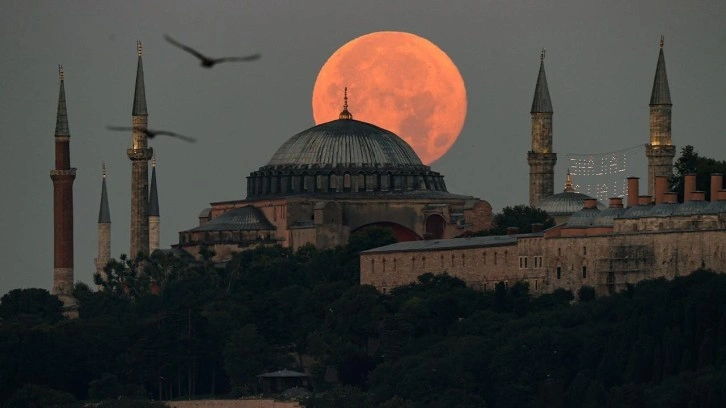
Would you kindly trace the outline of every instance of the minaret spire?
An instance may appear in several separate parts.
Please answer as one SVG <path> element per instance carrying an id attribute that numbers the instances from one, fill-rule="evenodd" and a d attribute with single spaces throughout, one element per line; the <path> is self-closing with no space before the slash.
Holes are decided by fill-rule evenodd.
<path id="1" fill-rule="evenodd" d="M 55 168 L 49 172 L 53 182 L 54 198 L 53 202 L 54 212 L 54 268 L 52 294 L 57 295 L 64 305 L 64 314 L 69 317 L 77 317 L 77 303 L 72 296 L 74 280 L 73 237 L 73 191 L 72 187 L 76 176 L 76 169 L 70 166 L 70 134 L 68 125 L 63 68 L 59 64 L 59 75 L 60 79 L 58 105 L 55 134 Z"/>
<path id="2" fill-rule="evenodd" d="M 543 48 L 540 54 L 540 64 L 531 110 L 531 149 L 528 153 L 528 163 L 530 167 L 530 206 L 536 206 L 543 199 L 554 193 L 554 168 L 557 158 L 556 153 L 552 152 L 553 139 L 552 122 L 553 110 L 547 83 L 544 65 L 545 49 Z"/>
<path id="3" fill-rule="evenodd" d="M 97 258 L 94 260 L 97 272 L 103 280 L 107 279 L 104 269 L 111 257 L 111 220 L 108 200 L 106 183 L 107 169 L 104 162 L 102 165 L 102 184 L 100 205 L 98 221 L 98 249 Z"/>
<path id="4" fill-rule="evenodd" d="M 154 253 L 152 252 L 160 247 L 160 218 L 158 197 L 156 175 L 156 155 L 152 159 L 152 170 L 151 183 L 149 195 L 148 213 L 149 219 L 149 253 Z"/>
<path id="5" fill-rule="evenodd" d="M 153 150 L 149 148 L 146 133 L 148 118 L 145 93 L 141 42 L 137 40 L 137 50 L 138 58 L 132 117 L 132 147 L 127 150 L 127 154 L 132 163 L 131 217 L 130 240 L 130 251 L 129 255 L 133 260 L 140 252 L 149 255 L 148 193 L 149 195 L 148 160 L 153 156 Z"/>
<path id="6" fill-rule="evenodd" d="M 655 195 L 655 180 L 657 176 L 671 176 L 673 159 L 675 155 L 675 147 L 672 142 L 671 127 L 671 116 L 672 106 L 664 56 L 664 38 L 661 34 L 659 53 L 649 105 L 650 109 L 650 133 L 649 142 L 646 146 L 646 155 L 648 159 L 648 195 Z"/>

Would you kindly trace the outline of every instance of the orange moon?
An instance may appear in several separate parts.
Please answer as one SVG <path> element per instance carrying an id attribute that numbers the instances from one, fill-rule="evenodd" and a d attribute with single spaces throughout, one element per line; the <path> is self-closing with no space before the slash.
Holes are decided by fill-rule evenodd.
<path id="1" fill-rule="evenodd" d="M 459 70 L 445 52 L 428 40 L 410 33 L 389 31 L 371 33 L 354 39 L 340 47 L 321 68 L 314 86 L 312 101 L 313 115 L 316 125 L 337 119 L 342 109 L 344 87 L 348 87 L 348 99 L 349 109 L 354 119 L 374 124 L 397 134 L 411 146 L 426 165 L 442 157 L 454 143 L 461 132 L 466 117 L 467 101 L 465 85 Z"/>

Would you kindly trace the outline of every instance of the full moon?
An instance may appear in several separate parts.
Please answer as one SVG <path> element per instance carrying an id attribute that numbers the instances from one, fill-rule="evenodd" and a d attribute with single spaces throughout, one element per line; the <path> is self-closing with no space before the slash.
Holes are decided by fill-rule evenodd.
<path id="1" fill-rule="evenodd" d="M 397 134 L 407 142 L 427 165 L 442 157 L 454 143 L 462 130 L 467 110 L 466 89 L 459 70 L 445 52 L 427 39 L 405 32 L 386 31 L 368 34 L 354 39 L 340 47 L 325 63 L 318 74 L 312 97 L 313 115 L 316 125 L 337 119 L 342 109 L 344 88 L 348 88 L 348 106 L 354 119 L 374 124 Z"/>

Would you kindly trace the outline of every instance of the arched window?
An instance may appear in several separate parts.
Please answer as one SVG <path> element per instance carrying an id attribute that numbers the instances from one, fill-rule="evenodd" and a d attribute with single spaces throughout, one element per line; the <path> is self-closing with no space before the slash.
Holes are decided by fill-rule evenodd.
<path id="1" fill-rule="evenodd" d="M 345 173 L 344 176 L 344 180 L 343 182 L 344 188 L 349 190 L 351 187 L 351 176 L 349 173 Z"/>

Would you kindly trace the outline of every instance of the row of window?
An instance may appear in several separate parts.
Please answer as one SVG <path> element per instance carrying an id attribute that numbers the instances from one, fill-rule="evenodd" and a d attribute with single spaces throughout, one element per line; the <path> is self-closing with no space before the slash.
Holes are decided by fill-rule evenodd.
<path id="1" fill-rule="evenodd" d="M 587 279 L 587 266 L 582 265 L 581 273 L 582 279 Z M 556 277 L 557 279 L 561 279 L 562 274 L 562 270 L 561 266 L 557 266 L 556 271 Z"/>
<path id="2" fill-rule="evenodd" d="M 542 268 L 543 266 L 543 257 L 541 256 L 534 256 L 533 259 L 534 265 L 533 263 L 533 268 L 538 269 Z M 520 256 L 519 259 L 519 268 L 522 269 L 526 269 L 529 267 L 528 264 L 529 257 L 525 256 Z"/>

